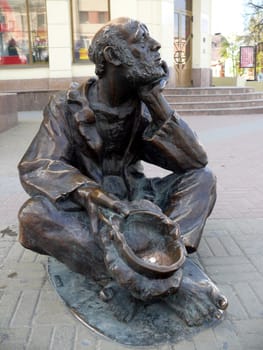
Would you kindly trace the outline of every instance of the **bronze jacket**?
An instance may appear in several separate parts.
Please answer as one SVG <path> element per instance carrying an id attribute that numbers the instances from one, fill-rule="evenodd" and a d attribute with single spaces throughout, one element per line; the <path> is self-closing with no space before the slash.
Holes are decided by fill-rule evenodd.
<path id="1" fill-rule="evenodd" d="M 80 86 L 74 86 L 66 92 L 61 92 L 52 96 L 44 111 L 44 117 L 38 132 L 19 164 L 20 179 L 23 186 L 30 196 L 39 195 L 44 195 L 54 202 L 65 199 L 76 189 L 80 186 L 85 185 L 93 187 L 100 187 L 104 176 L 103 167 L 103 142 L 96 123 L 96 113 L 90 108 L 90 104 L 86 97 L 89 87 L 97 81 L 92 79 Z M 122 174 L 130 179 L 129 181 L 136 181 L 143 176 L 140 164 L 141 160 L 151 163 L 176 173 L 183 173 L 189 170 L 204 167 L 207 163 L 207 157 L 203 147 L 199 142 L 195 134 L 190 128 L 176 113 L 172 113 L 169 119 L 159 128 L 155 126 L 145 105 L 142 102 L 135 118 L 132 132 L 121 161 L 123 165 Z M 114 164 L 111 169 L 114 171 Z"/>

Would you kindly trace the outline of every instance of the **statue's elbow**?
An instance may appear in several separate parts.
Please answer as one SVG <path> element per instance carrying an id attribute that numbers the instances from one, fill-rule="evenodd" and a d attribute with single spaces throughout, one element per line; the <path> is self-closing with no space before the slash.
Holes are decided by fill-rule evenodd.
<path id="1" fill-rule="evenodd" d="M 18 172 L 20 176 L 20 177 L 24 175 L 26 172 L 26 168 L 23 160 L 21 160 L 18 164 L 17 166 Z"/>
<path id="2" fill-rule="evenodd" d="M 208 158 L 206 154 L 203 154 L 202 156 L 198 158 L 197 167 L 198 168 L 202 168 L 207 166 L 208 162 Z"/>

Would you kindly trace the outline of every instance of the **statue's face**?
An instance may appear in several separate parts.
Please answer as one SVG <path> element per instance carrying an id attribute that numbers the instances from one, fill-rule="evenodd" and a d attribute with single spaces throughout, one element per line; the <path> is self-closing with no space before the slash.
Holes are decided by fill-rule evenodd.
<path id="1" fill-rule="evenodd" d="M 154 39 L 150 36 L 147 28 L 143 23 L 138 23 L 136 30 L 130 31 L 125 34 L 127 34 L 126 38 L 128 49 L 130 55 L 129 60 L 132 64 L 127 65 L 127 78 L 131 81 L 136 85 L 142 84 L 146 84 L 159 79 L 166 74 L 164 71 L 161 64 L 161 57 L 159 51 L 161 45 Z"/>

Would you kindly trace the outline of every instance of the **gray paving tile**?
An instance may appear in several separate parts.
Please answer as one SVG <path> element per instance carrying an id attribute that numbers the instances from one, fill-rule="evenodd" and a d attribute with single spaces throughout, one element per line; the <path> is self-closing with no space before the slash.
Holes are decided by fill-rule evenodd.
<path id="1" fill-rule="evenodd" d="M 96 333 L 91 331 L 80 323 L 79 323 L 76 328 L 76 332 L 75 345 L 74 350 L 79 350 L 96 349 L 97 339 Z"/>
<path id="2" fill-rule="evenodd" d="M 241 302 L 233 286 L 231 285 L 224 285 L 218 284 L 218 287 L 225 296 L 227 296 L 228 302 L 229 304 L 226 312 L 227 316 L 227 319 L 232 320 L 245 320 L 249 318 L 248 314 L 245 308 Z"/>
<path id="3" fill-rule="evenodd" d="M 10 327 L 19 327 L 26 326 L 30 327 L 32 322 L 33 315 L 39 298 L 39 291 L 29 290 L 31 291 L 22 291 L 21 295 L 14 311 L 12 317 L 10 324 Z"/>
<path id="4" fill-rule="evenodd" d="M 207 244 L 208 244 L 210 249 L 215 256 L 225 257 L 229 255 L 223 244 L 221 242 L 217 237 L 208 237 L 206 238 Z"/>
<path id="5" fill-rule="evenodd" d="M 214 329 L 214 333 L 217 340 L 218 348 L 218 349 L 223 350 L 238 350 L 242 349 L 242 345 L 238 336 L 236 333 L 234 328 L 231 322 L 227 320 L 223 322 L 218 326 Z"/>
<path id="6" fill-rule="evenodd" d="M 183 341 L 175 345 L 172 345 L 172 350 L 196 350 L 196 349 L 195 345 L 193 341 L 189 341 L 185 340 L 186 341 Z"/>
<path id="7" fill-rule="evenodd" d="M 50 348 L 51 341 L 54 330 L 52 326 L 34 326 L 31 331 L 31 333 L 28 341 L 27 350 L 35 350 L 39 349 L 44 350 L 49 350 Z"/>
<path id="8" fill-rule="evenodd" d="M 1 298 L 0 301 L 0 328 L 1 330 L 9 327 L 10 326 L 10 322 L 16 309 L 21 297 L 22 293 L 21 291 L 17 291 L 8 292 L 8 293 L 4 291 L 4 293 Z"/>
<path id="9" fill-rule="evenodd" d="M 256 280 L 257 280 L 261 281 L 263 278 L 261 274 L 256 271 L 256 272 L 250 271 L 252 272 L 233 272 L 229 270 L 223 273 L 211 273 L 210 276 L 212 279 L 216 280 L 217 283 L 226 284 L 234 284 L 240 282 L 248 282 L 246 281 L 252 282 Z"/>
<path id="10" fill-rule="evenodd" d="M 55 326 L 60 325 L 72 325 L 72 326 L 76 324 L 76 320 L 58 297 L 54 290 L 48 291 L 43 291 L 42 289 L 40 296 L 38 304 L 34 317 L 34 324 L 38 325 L 51 325 Z"/>
<path id="11" fill-rule="evenodd" d="M 261 301 L 261 302 L 263 306 L 263 281 L 254 280 L 256 281 L 251 281 L 249 284 L 260 301 Z"/>
<path id="12" fill-rule="evenodd" d="M 248 283 L 243 282 L 245 283 L 238 283 L 234 285 L 234 287 L 239 298 L 242 304 L 251 318 L 262 318 L 263 321 L 263 305 L 262 303 Z M 263 322 L 262 325 L 263 327 Z"/>
<path id="13" fill-rule="evenodd" d="M 214 333 L 212 329 L 208 329 L 203 332 L 199 333 L 194 339 L 195 349 L 198 350 L 209 350 L 213 349 L 216 350 L 219 348 L 218 345 L 217 340 Z"/>
<path id="14" fill-rule="evenodd" d="M 248 349 L 251 350 L 262 350 L 263 338 L 263 331 L 262 333 L 263 325 L 263 318 L 256 320 L 252 320 L 234 321 L 234 324 L 239 338 L 242 344 L 244 350 Z"/>
<path id="15" fill-rule="evenodd" d="M 3 350 L 21 350 L 25 349 L 27 341 L 29 336 L 30 330 L 30 328 L 23 326 L 24 327 L 14 328 L 0 328 L 0 349 Z"/>
<path id="16" fill-rule="evenodd" d="M 50 346 L 50 350 L 72 350 L 74 347 L 74 343 L 76 334 L 76 330 L 75 327 L 70 326 L 58 325 L 54 327 L 54 330 Z"/>

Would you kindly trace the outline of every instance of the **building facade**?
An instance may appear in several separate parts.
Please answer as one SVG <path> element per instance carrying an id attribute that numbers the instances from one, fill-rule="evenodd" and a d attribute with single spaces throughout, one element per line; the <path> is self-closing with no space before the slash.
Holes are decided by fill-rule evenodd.
<path id="1" fill-rule="evenodd" d="M 0 92 L 43 91 L 49 91 L 66 88 L 73 81 L 80 81 L 94 75 L 94 65 L 89 61 L 88 48 L 94 34 L 105 22 L 116 17 L 125 16 L 137 19 L 145 23 L 148 27 L 152 36 L 162 44 L 161 54 L 168 64 L 170 71 L 170 86 L 211 86 L 211 78 L 210 62 L 211 50 L 211 35 L 210 31 L 211 11 L 211 0 L 205 0 L 95 0 L 0 0 Z"/>

